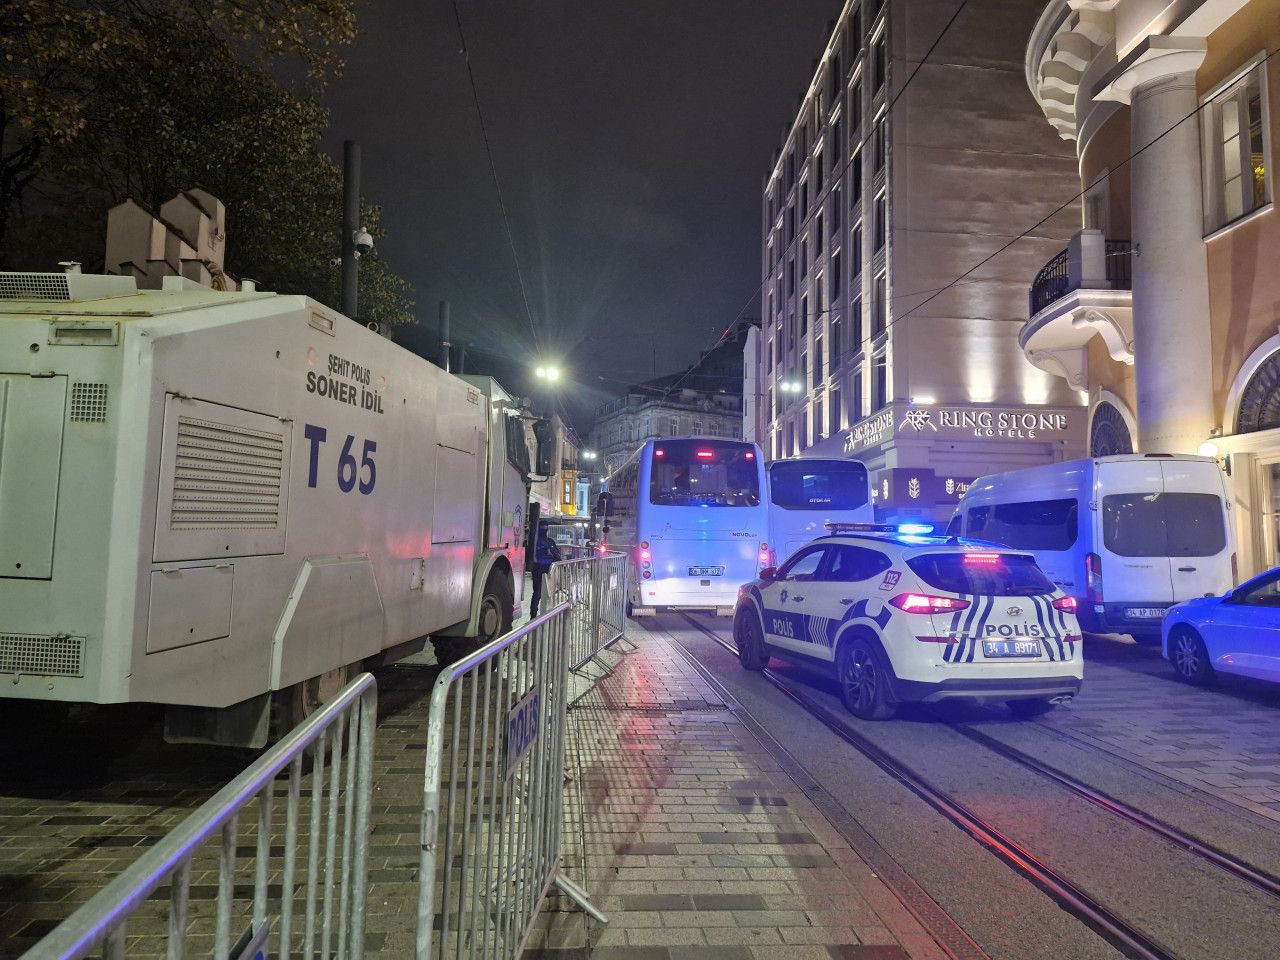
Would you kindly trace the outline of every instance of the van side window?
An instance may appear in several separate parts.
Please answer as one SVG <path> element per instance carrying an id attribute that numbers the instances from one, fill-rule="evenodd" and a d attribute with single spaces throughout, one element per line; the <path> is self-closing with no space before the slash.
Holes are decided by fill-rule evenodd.
<path id="1" fill-rule="evenodd" d="M 971 508 L 967 513 L 967 535 L 972 538 L 983 538 L 990 510 L 987 506 Z"/>
<path id="2" fill-rule="evenodd" d="M 968 536 L 985 539 L 1018 549 L 1058 551 L 1067 550 L 1075 544 L 1078 536 L 1078 505 L 1075 499 L 1066 499 L 1006 503 L 972 509 L 968 515 Z"/>

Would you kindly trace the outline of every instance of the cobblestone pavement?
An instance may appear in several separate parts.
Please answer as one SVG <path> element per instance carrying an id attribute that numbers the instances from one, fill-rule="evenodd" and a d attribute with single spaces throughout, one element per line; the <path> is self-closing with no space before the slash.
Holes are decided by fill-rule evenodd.
<path id="1" fill-rule="evenodd" d="M 1086 642 L 1086 682 L 1079 698 L 1054 712 L 1041 722 L 1055 731 L 1102 748 L 1160 774 L 1268 818 L 1280 822 L 1280 688 L 1222 675 L 1214 687 L 1200 689 L 1178 682 L 1157 649 L 1108 638 L 1089 638 Z"/>
<path id="2" fill-rule="evenodd" d="M 598 925 L 562 900 L 551 899 L 525 955 L 533 960 L 799 960 L 882 960 L 944 956 L 933 940 L 802 793 L 773 758 L 663 636 L 634 631 L 629 635 L 640 647 L 571 712 L 569 752 L 574 776 L 567 812 L 566 869 L 610 918 L 607 926 Z"/>

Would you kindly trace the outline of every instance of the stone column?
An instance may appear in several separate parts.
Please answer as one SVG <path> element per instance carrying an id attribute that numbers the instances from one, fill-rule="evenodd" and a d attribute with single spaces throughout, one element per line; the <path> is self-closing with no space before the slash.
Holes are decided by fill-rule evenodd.
<path id="1" fill-rule="evenodd" d="M 1194 74 L 1206 54 L 1203 39 L 1151 37 L 1107 78 L 1096 97 L 1130 103 L 1132 151 L 1141 151 L 1131 162 L 1133 269 L 1133 326 L 1139 451 L 1146 453 L 1195 453 L 1214 427 L 1207 263 L 1203 231 L 1200 124 L 1197 115 L 1183 121 L 1198 105 Z"/>

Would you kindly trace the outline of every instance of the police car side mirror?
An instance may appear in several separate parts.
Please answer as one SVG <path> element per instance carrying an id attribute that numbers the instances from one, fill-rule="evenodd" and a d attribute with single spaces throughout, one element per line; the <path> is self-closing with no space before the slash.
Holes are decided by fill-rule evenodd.
<path id="1" fill-rule="evenodd" d="M 759 579 L 768 582 L 773 581 L 777 579 L 777 567 L 768 567 L 763 569 L 759 573 Z"/>

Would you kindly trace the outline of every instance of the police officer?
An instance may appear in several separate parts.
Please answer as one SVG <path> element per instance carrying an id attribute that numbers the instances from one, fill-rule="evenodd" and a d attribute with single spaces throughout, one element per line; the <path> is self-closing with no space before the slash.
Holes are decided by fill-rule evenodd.
<path id="1" fill-rule="evenodd" d="M 532 594 L 530 610 L 531 619 L 538 615 L 542 591 L 543 579 L 553 563 L 562 559 L 557 545 L 547 532 L 546 527 L 540 524 L 535 542 L 534 553 L 534 561 L 532 565 Z"/>

